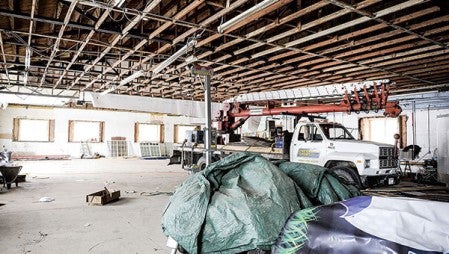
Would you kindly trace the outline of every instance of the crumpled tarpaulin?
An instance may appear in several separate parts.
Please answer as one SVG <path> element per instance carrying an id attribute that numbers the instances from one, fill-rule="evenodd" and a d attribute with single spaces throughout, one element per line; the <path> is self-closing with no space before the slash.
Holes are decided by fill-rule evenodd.
<path id="1" fill-rule="evenodd" d="M 278 166 L 280 170 L 281 170 L 294 180 L 297 185 L 301 188 L 312 201 L 315 205 L 326 205 L 360 195 L 359 191 L 355 186 L 343 183 L 336 174 L 335 174 L 330 170 L 320 166 L 310 164 L 287 162 L 281 162 Z"/>
<path id="2" fill-rule="evenodd" d="M 164 233 L 174 239 L 189 253 L 235 253 L 255 249 L 270 250 L 285 222 L 292 212 L 312 206 L 322 199 L 329 201 L 321 196 L 330 191 L 319 192 L 324 181 L 339 182 L 336 178 L 327 174 L 325 168 L 308 165 L 298 168 L 299 163 L 280 164 L 280 169 L 272 163 L 259 155 L 247 153 L 236 153 L 208 166 L 205 170 L 189 177 L 176 190 L 165 210 L 163 215 L 162 226 Z M 311 170 L 320 170 L 319 174 L 311 174 L 307 177 L 317 177 L 321 179 L 310 181 L 308 185 L 311 189 L 304 190 L 297 183 L 309 166 Z M 356 196 L 360 193 L 356 189 L 352 194 L 336 195 L 328 199 L 338 201 L 342 197 Z M 330 185 L 325 188 L 331 188 L 338 184 Z"/>

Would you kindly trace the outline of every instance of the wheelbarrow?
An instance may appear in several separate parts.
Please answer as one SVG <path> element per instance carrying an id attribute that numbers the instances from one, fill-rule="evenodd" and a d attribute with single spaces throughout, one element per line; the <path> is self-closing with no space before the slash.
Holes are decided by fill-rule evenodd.
<path id="1" fill-rule="evenodd" d="M 22 168 L 22 166 L 0 166 L 0 172 L 1 176 L 0 176 L 3 181 L 3 185 L 5 186 L 6 184 L 7 189 L 10 189 L 13 182 L 15 182 L 17 188 L 18 184 L 18 183 L 16 180 L 17 177 Z"/>

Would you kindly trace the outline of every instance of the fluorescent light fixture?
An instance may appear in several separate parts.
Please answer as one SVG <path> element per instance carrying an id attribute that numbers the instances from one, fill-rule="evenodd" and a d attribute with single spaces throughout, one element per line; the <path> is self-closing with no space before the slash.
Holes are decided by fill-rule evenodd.
<path id="1" fill-rule="evenodd" d="M 196 56 L 192 55 L 191 55 L 189 56 L 185 59 L 185 61 L 188 65 L 189 64 L 193 63 L 199 60 L 198 59 Z"/>
<path id="2" fill-rule="evenodd" d="M 122 6 L 125 1 L 126 0 L 113 0 L 113 6 L 119 8 Z"/>
<path id="3" fill-rule="evenodd" d="M 27 46 L 26 49 L 25 63 L 25 68 L 27 71 L 30 67 L 30 64 L 31 50 L 29 46 Z"/>
<path id="4" fill-rule="evenodd" d="M 23 82 L 25 86 L 28 84 L 28 71 L 26 70 L 24 74 Z"/>
<path id="5" fill-rule="evenodd" d="M 222 33 L 229 28 L 248 17 L 251 15 L 264 9 L 279 1 L 280 0 L 265 0 L 252 7 L 226 22 L 217 27 L 218 33 Z"/>
<path id="6" fill-rule="evenodd" d="M 31 62 L 30 57 L 31 59 L 31 50 L 30 46 L 27 46 L 26 49 L 26 53 L 24 63 L 25 61 L 25 69 L 23 81 L 24 85 L 27 85 L 28 83 L 28 73 L 30 68 Z"/>
<path id="7" fill-rule="evenodd" d="M 162 71 L 164 69 L 172 63 L 177 59 L 186 53 L 188 50 L 196 45 L 197 41 L 193 39 L 193 40 L 188 41 L 186 45 L 179 50 L 167 59 L 154 68 L 153 73 L 155 75 Z"/>
<path id="8" fill-rule="evenodd" d="M 136 79 L 142 76 L 143 74 L 143 70 L 138 70 L 140 71 L 135 72 L 131 75 L 120 81 L 119 85 L 122 86 L 126 85 L 127 84 L 135 79 Z"/>
<path id="9" fill-rule="evenodd" d="M 131 75 L 120 81 L 119 86 L 123 86 L 140 77 L 144 74 L 143 70 L 138 70 L 140 71 L 135 72 Z M 117 89 L 117 86 L 113 85 L 110 85 L 109 88 L 100 93 L 100 95 L 105 95 Z"/>
<path id="10" fill-rule="evenodd" d="M 100 95 L 105 95 L 115 90 L 116 90 L 116 86 L 115 85 L 111 85 L 109 88 L 100 93 Z"/>

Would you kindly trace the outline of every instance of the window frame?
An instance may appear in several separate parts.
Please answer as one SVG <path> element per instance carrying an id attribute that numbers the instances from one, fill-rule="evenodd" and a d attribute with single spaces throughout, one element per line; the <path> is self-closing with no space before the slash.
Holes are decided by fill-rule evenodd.
<path id="1" fill-rule="evenodd" d="M 348 130 L 344 126 L 340 124 L 328 123 L 320 123 L 319 126 L 321 131 L 326 139 L 331 140 L 355 140 L 355 139 Z M 331 137 L 331 129 L 334 129 L 334 131 L 338 129 L 340 129 L 343 131 L 345 138 L 343 138 Z M 328 128 L 328 132 L 325 131 L 325 128 Z M 327 136 L 326 134 L 327 132 Z"/>
<path id="2" fill-rule="evenodd" d="M 55 120 L 53 119 L 30 118 L 13 118 L 13 122 L 12 139 L 13 142 L 31 142 L 50 143 L 55 142 Z M 20 122 L 21 120 L 42 121 L 48 121 L 48 132 L 47 134 L 48 140 L 44 141 L 34 140 L 20 140 Z"/>
<path id="3" fill-rule="evenodd" d="M 397 117 L 400 138 L 398 143 L 398 147 L 401 149 L 407 146 L 407 124 L 408 116 L 404 115 L 401 115 Z M 364 124 L 364 120 L 367 120 L 377 118 L 384 118 L 386 117 L 378 116 L 373 116 L 371 117 L 365 117 L 359 118 L 358 125 L 359 132 L 358 133 L 359 140 L 364 140 Z"/>
<path id="4" fill-rule="evenodd" d="M 320 128 L 317 126 L 313 124 L 304 124 L 306 125 L 302 125 L 298 131 L 298 135 L 297 140 L 307 142 L 307 141 L 314 142 L 323 142 L 323 133 L 322 133 Z M 311 139 L 309 139 L 305 137 L 306 132 L 300 132 L 304 129 L 308 129 L 307 132 L 309 132 L 309 137 L 314 137 Z M 310 129 L 313 128 L 314 132 L 313 134 L 310 134 Z M 316 139 L 314 138 L 319 136 L 318 135 L 322 138 L 320 139 Z M 303 134 L 302 139 L 300 139 L 300 134 Z"/>
<path id="5" fill-rule="evenodd" d="M 134 143 L 145 142 L 151 142 L 164 143 L 164 132 L 165 128 L 164 124 L 156 123 L 137 122 L 135 122 L 134 127 Z M 140 132 L 139 127 L 141 124 L 144 125 L 155 125 L 159 126 L 159 141 L 141 140 L 139 140 Z"/>
<path id="6" fill-rule="evenodd" d="M 188 126 L 192 127 L 192 131 L 197 127 L 200 125 L 196 124 L 191 124 L 193 125 L 187 124 L 176 124 L 175 123 L 174 128 L 173 143 L 178 144 L 182 144 L 184 142 L 184 138 L 180 143 L 178 142 L 177 142 L 179 138 L 178 136 L 179 134 L 178 132 L 179 126 Z"/>
<path id="7" fill-rule="evenodd" d="M 78 143 L 85 142 L 87 141 L 78 141 L 73 140 L 74 138 L 74 133 L 75 123 L 78 122 L 82 122 L 99 123 L 99 135 L 98 133 L 99 140 L 97 141 L 88 141 L 87 142 L 94 143 L 104 143 L 104 130 L 105 122 L 103 121 L 82 120 L 69 120 L 68 125 L 68 143 Z"/>

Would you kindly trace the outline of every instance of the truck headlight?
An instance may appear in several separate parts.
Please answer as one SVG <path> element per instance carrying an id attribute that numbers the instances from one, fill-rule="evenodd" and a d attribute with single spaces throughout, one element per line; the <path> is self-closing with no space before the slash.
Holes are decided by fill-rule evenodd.
<path id="1" fill-rule="evenodd" d="M 364 168 L 370 168 L 370 160 L 365 160 L 364 166 L 366 167 Z"/>

